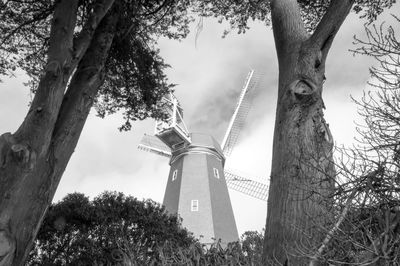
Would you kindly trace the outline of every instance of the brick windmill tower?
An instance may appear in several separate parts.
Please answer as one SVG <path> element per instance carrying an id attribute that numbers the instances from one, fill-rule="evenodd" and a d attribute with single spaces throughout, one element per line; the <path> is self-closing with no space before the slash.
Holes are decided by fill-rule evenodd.
<path id="1" fill-rule="evenodd" d="M 170 170 L 163 203 L 168 212 L 179 215 L 183 220 L 182 224 L 192 232 L 204 243 L 211 243 L 220 238 L 223 243 L 228 243 L 239 239 L 228 190 L 228 187 L 266 201 L 268 188 L 266 184 L 261 183 L 245 178 L 224 170 L 226 157 L 230 154 L 238 138 L 239 133 L 244 124 L 245 119 L 251 106 L 252 97 L 260 78 L 251 71 L 247 77 L 236 107 L 221 145 L 210 135 L 189 132 L 183 120 L 183 113 L 178 101 L 172 93 L 164 98 L 164 107 L 170 118 L 165 122 L 156 120 L 155 136 L 145 135 L 138 148 L 147 151 L 153 152 L 170 158 Z"/>

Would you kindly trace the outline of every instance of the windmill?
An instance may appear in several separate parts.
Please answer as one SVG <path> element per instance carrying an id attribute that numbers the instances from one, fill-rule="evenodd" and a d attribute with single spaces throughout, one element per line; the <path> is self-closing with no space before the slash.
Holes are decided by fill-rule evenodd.
<path id="1" fill-rule="evenodd" d="M 211 243 L 216 239 L 221 239 L 222 243 L 226 243 L 239 240 L 238 234 L 229 195 L 227 188 L 232 189 L 262 200 L 267 201 L 268 185 L 242 177 L 224 168 L 226 158 L 230 155 L 238 139 L 239 135 L 251 106 L 254 93 L 261 77 L 252 70 L 248 75 L 221 145 L 210 135 L 189 132 L 183 119 L 183 111 L 177 99 L 172 93 L 163 98 L 163 106 L 169 117 L 166 121 L 156 121 L 154 135 L 145 135 L 137 148 L 170 158 L 170 170 L 163 202 L 168 212 L 180 215 L 183 220 L 182 224 L 197 236 L 204 243 Z"/>

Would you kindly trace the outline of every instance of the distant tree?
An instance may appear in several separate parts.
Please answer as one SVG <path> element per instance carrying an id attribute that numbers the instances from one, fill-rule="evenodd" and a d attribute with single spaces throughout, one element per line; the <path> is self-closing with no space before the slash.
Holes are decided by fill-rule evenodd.
<path id="1" fill-rule="evenodd" d="M 241 239 L 242 250 L 245 256 L 246 260 L 246 265 L 262 265 L 262 256 L 263 248 L 264 234 L 257 231 L 247 231 L 242 234 Z"/>
<path id="2" fill-rule="evenodd" d="M 327 215 L 333 207 L 334 184 L 336 175 L 333 160 L 333 139 L 324 117 L 324 105 L 322 94 L 327 56 L 336 34 L 351 10 L 361 14 L 369 21 L 373 21 L 384 9 L 392 6 L 395 0 L 374 1 L 364 0 L 319 0 L 315 1 L 299 0 L 243 1 L 229 0 L 215 1 L 205 0 L 200 2 L 198 8 L 203 16 L 215 16 L 222 20 L 228 20 L 233 28 L 237 28 L 240 34 L 248 29 L 248 21 L 258 19 L 272 25 L 279 66 L 279 75 L 278 94 L 272 157 L 268 205 L 264 249 L 264 257 L 265 263 L 280 265 L 307 265 L 309 258 L 295 253 L 299 246 L 313 247 L 322 240 L 323 236 L 315 225 L 322 223 L 328 225 L 332 220 Z"/>
<path id="3" fill-rule="evenodd" d="M 91 107 L 95 104 L 100 116 L 119 111 L 123 112 L 125 122 L 120 129 L 130 129 L 132 121 L 149 117 L 163 118 L 164 114 L 157 107 L 162 96 L 172 89 L 163 72 L 167 66 L 159 56 L 156 46 L 156 41 L 159 36 L 175 39 L 184 38 L 188 32 L 188 25 L 191 20 L 187 8 L 190 0 L 150 0 L 142 1 L 120 0 L 9 0 L 0 2 L 0 74 L 12 76 L 14 69 L 21 68 L 31 77 L 29 84 L 34 94 L 28 113 L 19 128 L 13 133 L 4 133 L 0 137 L 0 265 L 22 265 L 29 252 L 32 242 L 59 183 L 61 177 L 76 146 Z"/>
<path id="4" fill-rule="evenodd" d="M 105 192 L 91 201 L 82 194 L 78 193 L 69 194 L 60 202 L 51 205 L 37 236 L 34 247 L 29 257 L 28 265 L 101 265 L 116 265 L 124 261 L 131 261 L 139 265 L 148 265 L 159 257 L 159 248 L 165 244 L 176 245 L 185 250 L 196 241 L 189 232 L 181 228 L 180 222 L 176 216 L 169 216 L 161 205 L 150 200 L 140 201 L 135 198 L 114 192 Z"/>

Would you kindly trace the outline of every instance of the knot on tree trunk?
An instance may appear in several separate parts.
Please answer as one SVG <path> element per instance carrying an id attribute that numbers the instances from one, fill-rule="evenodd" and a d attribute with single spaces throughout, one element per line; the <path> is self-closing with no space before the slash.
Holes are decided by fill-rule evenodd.
<path id="1" fill-rule="evenodd" d="M 22 164 L 26 165 L 30 169 L 32 169 L 36 161 L 36 153 L 26 144 L 18 143 L 11 133 L 8 132 L 0 136 L 0 168 L 4 168 L 10 161 L 15 161 Z"/>
<path id="2" fill-rule="evenodd" d="M 62 71 L 62 67 L 59 61 L 54 60 L 50 62 L 49 61 L 45 68 L 45 71 L 51 73 L 56 76 L 60 75 Z"/>
<path id="3" fill-rule="evenodd" d="M 16 141 L 10 132 L 9 132 L 2 134 L 0 137 L 0 168 L 2 168 L 6 165 L 8 161 L 9 153 L 11 145 L 15 144 L 16 142 Z"/>
<path id="4" fill-rule="evenodd" d="M 15 153 L 14 154 L 18 161 L 24 164 L 27 164 L 29 169 L 32 169 L 36 161 L 36 154 L 28 145 L 24 144 L 15 144 L 11 146 L 11 150 Z"/>
<path id="5" fill-rule="evenodd" d="M 288 90 L 294 97 L 293 96 L 294 103 L 298 103 L 304 105 L 311 105 L 316 102 L 317 102 L 318 98 L 318 93 L 317 86 L 311 81 L 307 79 L 298 79 L 294 81 L 288 86 Z"/>
<path id="6" fill-rule="evenodd" d="M 16 244 L 15 240 L 11 237 L 9 233 L 5 230 L 0 229 L 0 266 L 12 265 L 12 258 L 14 255 Z"/>

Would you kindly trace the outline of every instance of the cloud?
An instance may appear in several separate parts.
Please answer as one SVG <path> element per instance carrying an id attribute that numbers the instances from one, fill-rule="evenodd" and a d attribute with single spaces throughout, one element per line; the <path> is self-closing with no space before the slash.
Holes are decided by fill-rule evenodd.
<path id="1" fill-rule="evenodd" d="M 29 107 L 28 105 L 30 101 L 30 93 L 29 89 L 22 84 L 27 81 L 27 77 L 20 73 L 16 73 L 16 78 L 6 78 L 2 77 L 3 81 L 0 85 L 0 134 L 7 132 L 14 132 L 19 126 L 22 122 L 27 112 Z"/>
<path id="2" fill-rule="evenodd" d="M 179 80 L 176 90 L 176 94 L 179 98 L 185 111 L 185 122 L 192 131 L 207 133 L 214 135 L 218 139 L 222 139 L 226 128 L 235 107 L 236 102 L 248 71 L 252 68 L 260 68 L 268 72 L 274 72 L 268 62 L 275 61 L 275 55 L 266 51 L 273 51 L 272 32 L 261 23 L 253 23 L 253 27 L 244 35 L 239 35 L 232 33 L 222 40 L 221 35 L 227 25 L 220 25 L 211 20 L 205 20 L 204 29 L 199 38 L 197 48 L 194 45 L 193 35 L 189 36 L 187 40 L 177 44 L 164 40 L 160 41 L 161 54 L 172 67 L 169 72 L 171 81 Z"/>

